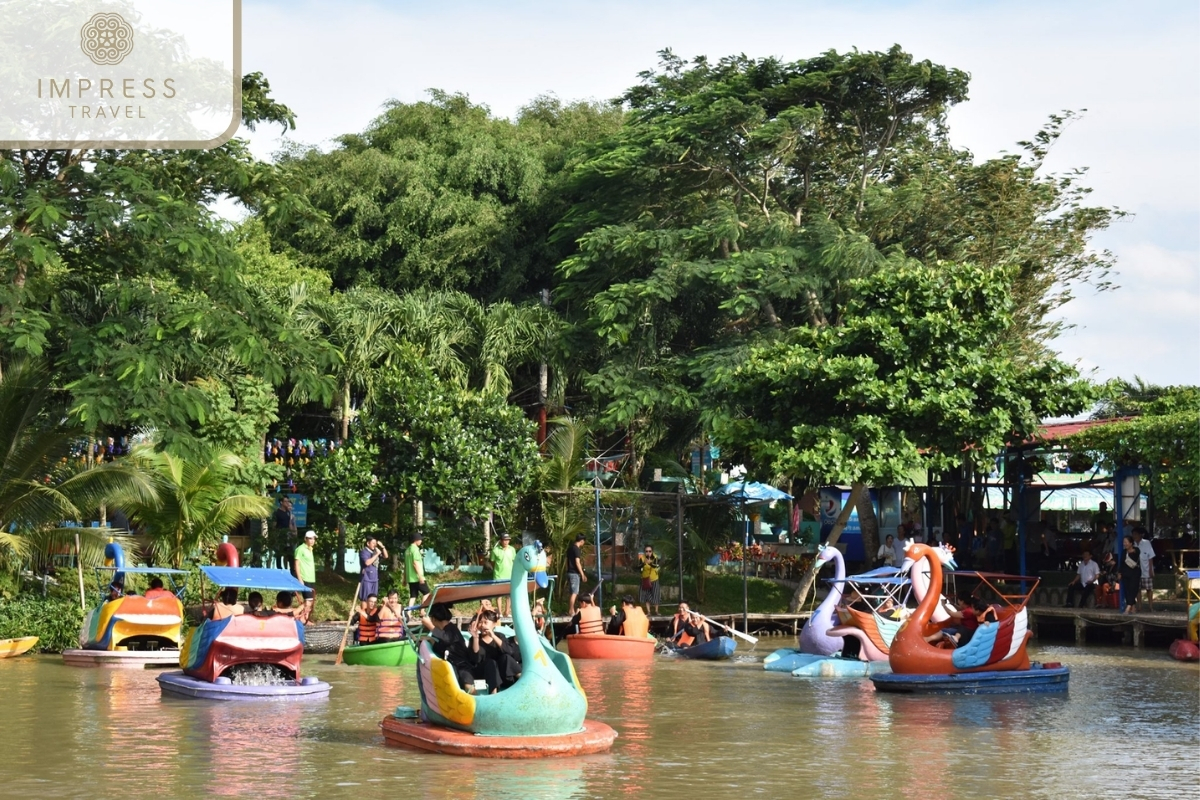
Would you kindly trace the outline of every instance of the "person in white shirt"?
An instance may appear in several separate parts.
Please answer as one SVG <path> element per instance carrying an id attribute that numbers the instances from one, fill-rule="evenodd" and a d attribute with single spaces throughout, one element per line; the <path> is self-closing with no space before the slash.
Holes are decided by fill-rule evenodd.
<path id="1" fill-rule="evenodd" d="M 904 541 L 900 539 L 895 539 L 892 543 L 894 554 L 892 566 L 900 568 L 905 559 L 905 549 L 906 545 Z M 892 538 L 889 534 L 888 539 L 891 540 Z"/>
<path id="2" fill-rule="evenodd" d="M 885 542 L 879 548 L 877 552 L 877 560 L 880 566 L 894 566 L 895 553 L 894 542 L 894 537 L 890 534 L 886 536 Z"/>
<path id="3" fill-rule="evenodd" d="M 1090 551 L 1084 550 L 1082 554 L 1082 559 L 1077 569 L 1077 573 L 1067 587 L 1067 599 L 1065 607 L 1070 608 L 1075 607 L 1074 599 L 1077 592 L 1080 596 L 1079 607 L 1082 608 L 1086 606 L 1087 597 L 1092 596 L 1094 605 L 1095 591 L 1100 572 L 1099 564 L 1092 560 Z"/>
<path id="4" fill-rule="evenodd" d="M 1133 529 L 1134 542 L 1140 554 L 1141 580 L 1141 590 L 1145 591 L 1147 599 L 1147 609 L 1153 613 L 1153 560 L 1156 554 L 1149 539 L 1145 538 L 1146 531 L 1142 526 L 1138 526 Z"/>

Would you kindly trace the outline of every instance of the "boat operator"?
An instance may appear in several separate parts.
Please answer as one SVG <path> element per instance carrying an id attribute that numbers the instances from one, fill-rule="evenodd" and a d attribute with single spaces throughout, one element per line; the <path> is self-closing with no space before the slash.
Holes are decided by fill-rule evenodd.
<path id="1" fill-rule="evenodd" d="M 680 602 L 677 613 L 672 620 L 672 634 L 671 639 L 684 647 L 697 643 L 706 643 L 713 638 L 708 625 L 701 615 L 692 611 L 686 602 Z"/>

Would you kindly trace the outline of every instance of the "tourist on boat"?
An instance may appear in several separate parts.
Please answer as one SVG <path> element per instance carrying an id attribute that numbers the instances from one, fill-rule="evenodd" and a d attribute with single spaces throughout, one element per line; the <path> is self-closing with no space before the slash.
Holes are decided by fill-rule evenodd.
<path id="1" fill-rule="evenodd" d="M 1123 550 L 1119 563 L 1120 584 L 1125 605 L 1123 611 L 1127 614 L 1135 613 L 1141 585 L 1141 554 L 1131 535 L 1126 535 L 1123 539 Z"/>
<path id="2" fill-rule="evenodd" d="M 378 596 L 372 592 L 367 598 L 359 610 L 354 615 L 353 624 L 357 624 L 357 640 L 359 644 L 368 644 L 376 642 L 378 633 L 379 615 Z"/>
<path id="3" fill-rule="evenodd" d="M 500 616 L 493 610 L 481 612 L 468 628 L 471 636 L 471 649 L 476 667 L 472 672 L 476 678 L 481 678 L 486 682 L 489 693 L 495 693 L 514 684 L 521 674 L 520 653 L 515 641 L 494 630 Z"/>
<path id="4" fill-rule="evenodd" d="M 1091 551 L 1084 549 L 1081 555 L 1081 561 L 1077 569 L 1077 573 L 1068 585 L 1065 607 L 1070 608 L 1074 607 L 1076 592 L 1080 595 L 1079 604 L 1081 608 L 1085 607 L 1087 598 L 1091 596 L 1094 600 L 1100 573 L 1100 567 L 1092 558 Z"/>
<path id="5" fill-rule="evenodd" d="M 271 612 L 275 614 L 290 616 L 296 616 L 298 610 L 293 607 L 294 593 L 289 591 L 279 591 L 277 594 L 276 602 Z"/>
<path id="6" fill-rule="evenodd" d="M 159 597 L 174 597 L 173 593 L 166 589 L 161 578 L 156 577 L 151 580 L 149 588 L 144 595 L 148 599 L 153 599 Z"/>
<path id="7" fill-rule="evenodd" d="M 393 589 L 388 592 L 385 602 L 379 609 L 378 617 L 377 642 L 395 642 L 407 637 L 407 633 L 403 618 L 403 610 L 400 606 L 398 591 Z"/>
<path id="8" fill-rule="evenodd" d="M 452 620 L 451 608 L 445 604 L 435 603 L 430 607 L 428 615 L 421 618 L 421 622 L 433 640 L 432 647 L 435 655 L 447 661 L 455 671 L 462 689 L 473 692 L 475 677 L 474 673 L 475 659 L 459 628 Z"/>
<path id="9" fill-rule="evenodd" d="M 245 614 L 245 608 L 237 602 L 238 591 L 236 587 L 225 587 L 221 591 L 211 610 L 211 619 L 215 621 L 230 617 Z"/>
<path id="10" fill-rule="evenodd" d="M 296 547 L 294 554 L 294 575 L 311 590 L 304 598 L 304 606 L 299 618 L 307 624 L 311 618 L 315 605 L 315 585 L 316 579 L 314 551 L 317 536 L 314 530 L 310 530 L 306 532 L 304 541 Z"/>
<path id="11" fill-rule="evenodd" d="M 878 548 L 877 555 L 878 565 L 890 567 L 895 565 L 895 556 L 896 552 L 894 547 L 895 541 L 893 535 L 889 534 L 885 537 L 885 542 Z"/>
<path id="12" fill-rule="evenodd" d="M 424 537 L 419 529 L 412 534 L 412 541 L 405 555 L 405 569 L 409 592 L 409 606 L 422 605 L 428 598 L 431 591 L 425 580 L 421 545 Z"/>
<path id="13" fill-rule="evenodd" d="M 582 545 L 586 541 L 586 537 L 583 533 L 579 533 L 572 544 L 568 546 L 566 557 L 567 561 L 567 576 L 569 596 L 568 613 L 573 615 L 576 610 L 576 600 L 580 593 L 583 580 L 585 576 L 582 560 Z"/>
<path id="14" fill-rule="evenodd" d="M 975 617 L 977 622 L 976 629 L 983 624 L 992 623 L 998 623 L 999 618 L 995 607 L 987 602 L 981 597 L 973 597 L 971 606 L 975 613 Z"/>
<path id="15" fill-rule="evenodd" d="M 122 582 L 115 581 L 110 583 L 108 589 L 108 595 L 106 598 L 106 602 L 114 601 L 124 596 L 124 587 Z"/>
<path id="16" fill-rule="evenodd" d="M 658 615 L 660 602 L 659 570 L 660 566 L 659 560 L 651 545 L 647 545 L 639 556 L 639 561 L 641 573 L 640 601 L 645 605 L 645 613 L 649 616 L 652 604 L 654 608 L 654 614 Z"/>
<path id="17" fill-rule="evenodd" d="M 382 545 L 374 534 L 368 534 L 363 548 L 359 551 L 361 588 L 358 599 L 364 601 L 371 595 L 378 595 L 379 587 L 379 564 L 381 560 L 389 557 L 386 548 Z"/>
<path id="18" fill-rule="evenodd" d="M 493 580 L 510 580 L 513 566 L 516 556 L 516 551 L 510 543 L 510 534 L 506 532 L 501 534 L 499 542 L 492 550 L 489 557 L 493 568 Z M 507 598 L 503 595 L 498 598 L 499 613 L 502 617 L 505 613 Z"/>
<path id="19" fill-rule="evenodd" d="M 601 612 L 590 594 L 585 594 L 579 597 L 579 609 L 572 617 L 569 624 L 569 633 L 576 634 L 599 634 L 604 632 L 604 627 Z"/>
<path id="20" fill-rule="evenodd" d="M 544 635 L 547 622 L 547 611 L 545 605 L 545 600 L 541 598 L 537 598 L 531 611 L 533 617 L 535 629 L 539 635 Z"/>
<path id="21" fill-rule="evenodd" d="M 1153 585 L 1154 567 L 1153 560 L 1156 554 L 1150 541 L 1146 536 L 1147 530 L 1139 525 L 1133 529 L 1134 543 L 1140 554 L 1140 589 L 1145 592 L 1147 601 L 1147 610 L 1153 613 Z"/>
<path id="22" fill-rule="evenodd" d="M 691 610 L 687 602 L 681 602 L 679 608 L 679 612 L 673 620 L 672 640 L 684 647 L 694 644 L 703 644 L 711 641 L 713 637 L 707 621 L 699 614 Z"/>
<path id="23" fill-rule="evenodd" d="M 266 617 L 273 616 L 272 610 L 264 608 L 264 599 L 261 593 L 257 591 L 252 591 L 248 596 L 246 606 L 246 613 L 258 617 Z"/>

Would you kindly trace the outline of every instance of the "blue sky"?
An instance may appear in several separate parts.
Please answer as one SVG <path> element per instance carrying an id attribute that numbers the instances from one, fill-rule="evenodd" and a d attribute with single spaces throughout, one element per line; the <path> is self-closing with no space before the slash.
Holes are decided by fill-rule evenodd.
<path id="1" fill-rule="evenodd" d="M 830 49 L 884 49 L 897 42 L 916 57 L 967 70 L 972 76 L 970 101 L 950 111 L 951 137 L 980 158 L 991 157 L 1033 134 L 1050 114 L 1065 109 L 1088 109 L 1053 149 L 1047 167 L 1054 171 L 1087 165 L 1095 204 L 1119 206 L 1133 215 L 1095 239 L 1118 258 L 1117 290 L 1098 294 L 1084 287 L 1060 313 L 1074 327 L 1054 342 L 1064 357 L 1099 378 L 1139 376 L 1154 383 L 1200 383 L 1200 15 L 1196 2 L 765 2 L 446 3 L 321 0 L 243 0 L 244 69 L 264 71 L 277 97 L 300 115 L 294 140 L 327 146 L 333 136 L 362 129 L 390 97 L 407 102 L 423 99 L 428 87 L 463 93 L 506 116 L 540 93 L 553 93 L 565 100 L 613 98 L 635 82 L 637 72 L 656 66 L 656 51 L 668 46 L 682 56 L 735 54 L 799 59 Z M 252 136 L 256 151 L 266 156 L 281 144 L 274 130 Z"/>

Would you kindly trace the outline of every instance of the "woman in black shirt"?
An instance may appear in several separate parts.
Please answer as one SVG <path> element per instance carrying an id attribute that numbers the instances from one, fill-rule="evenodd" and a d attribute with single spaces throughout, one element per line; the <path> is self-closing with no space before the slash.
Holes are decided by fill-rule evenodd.
<path id="1" fill-rule="evenodd" d="M 1135 612 L 1141 576 L 1140 553 L 1136 547 L 1131 536 L 1125 536 L 1123 540 L 1123 551 L 1119 559 L 1120 584 L 1125 605 L 1124 613 L 1129 614 Z"/>

